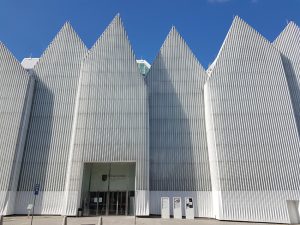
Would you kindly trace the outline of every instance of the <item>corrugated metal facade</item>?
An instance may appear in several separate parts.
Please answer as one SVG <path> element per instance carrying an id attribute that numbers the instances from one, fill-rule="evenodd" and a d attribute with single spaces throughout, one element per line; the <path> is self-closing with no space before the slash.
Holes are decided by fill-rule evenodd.
<path id="1" fill-rule="evenodd" d="M 205 71 L 175 28 L 173 27 L 158 54 L 146 78 L 149 98 L 150 134 L 150 190 L 156 192 L 164 192 L 168 195 L 175 191 L 184 193 L 195 192 L 204 192 L 210 197 L 211 185 L 205 125 L 204 100 L 203 88 L 207 78 L 207 75 Z M 203 207 L 203 212 L 199 211 L 201 213 L 196 216 L 211 216 L 210 209 L 204 209 L 211 204 L 204 205 L 199 203 L 199 207 Z M 155 200 L 160 203 L 160 196 L 156 198 L 151 198 L 153 203 Z M 158 208 L 153 213 L 159 212 Z M 153 192 L 152 196 L 156 196 Z"/>
<path id="2" fill-rule="evenodd" d="M 149 209 L 149 127 L 148 104 L 146 86 L 142 77 L 139 73 L 135 58 L 119 15 L 115 18 L 94 45 L 85 59 L 81 70 L 80 87 L 78 95 L 78 107 L 76 110 L 76 122 L 74 125 L 75 130 L 74 138 L 71 145 L 70 161 L 68 174 L 67 195 L 67 199 L 66 214 L 75 214 L 78 207 L 81 191 L 83 167 L 83 162 L 136 162 L 136 183 L 137 211 L 137 215 L 149 215 Z"/>
<path id="3" fill-rule="evenodd" d="M 291 96 L 295 114 L 297 123 L 298 131 L 300 131 L 300 29 L 294 22 L 290 22 L 283 31 L 274 42 L 273 44 L 281 53 L 283 64 L 286 74 Z"/>
<path id="4" fill-rule="evenodd" d="M 14 57 L 4 45 L 4 44 L 0 42 L 0 179 L 0 214 L 11 214 L 14 208 L 16 192 L 22 159 L 25 140 L 27 131 L 34 85 L 34 80 Z"/>
<path id="5" fill-rule="evenodd" d="M 214 209 L 216 218 L 220 219 L 273 222 L 289 222 L 287 206 L 287 200 L 296 200 L 300 198 L 299 185 L 300 157 L 299 153 L 300 145 L 298 133 L 287 82 L 280 54 L 272 45 L 253 29 L 236 16 L 217 58 L 208 81 L 205 85 L 205 104 L 208 145 L 211 169 Z M 270 198 L 265 200 L 266 196 Z"/>
<path id="6" fill-rule="evenodd" d="M 105 162 L 135 162 L 136 170 L 135 191 L 137 215 L 160 214 L 160 197 L 194 197 L 196 217 L 215 217 L 222 220 L 238 220 L 287 223 L 295 220 L 292 213 L 299 217 L 298 207 L 300 196 L 300 138 L 300 99 L 300 28 L 291 22 L 272 45 L 240 18 L 235 18 L 215 61 L 206 73 L 178 32 L 173 27 L 145 79 L 139 72 L 134 56 L 120 17 L 116 16 L 89 52 L 68 22 L 61 30 L 42 56 L 30 75 L 23 69 L 4 46 L 0 43 L 0 173 L 0 214 L 25 214 L 27 205 L 33 200 L 32 190 L 35 183 L 41 183 L 41 192 L 37 198 L 35 214 L 55 214 L 76 215 L 80 202 L 84 163 Z M 36 87 L 34 92 L 34 81 L 36 77 Z"/>
<path id="7" fill-rule="evenodd" d="M 43 54 L 34 69 L 36 80 L 36 86 L 27 138 L 18 190 L 18 200 L 22 203 L 17 209 L 17 213 L 26 213 L 26 204 L 28 204 L 28 198 L 33 198 L 32 191 L 35 184 L 39 183 L 41 187 L 41 192 L 37 200 L 37 204 L 43 207 L 36 207 L 36 213 L 51 214 L 61 214 L 61 204 L 62 197 L 54 199 L 52 198 L 46 198 L 46 195 L 60 196 L 64 193 L 69 150 L 73 120 L 76 95 L 80 71 L 81 62 L 87 51 L 86 47 L 74 31 L 69 23 L 66 23 Z"/>
<path id="8" fill-rule="evenodd" d="M 273 43 L 273 44 L 281 53 L 281 57 L 283 64 L 289 88 L 289 90 L 292 102 L 298 130 L 298 134 L 300 134 L 300 29 L 294 22 L 290 22 L 283 31 Z M 294 191 L 295 193 L 291 196 L 287 198 L 292 199 L 298 199 L 295 203 L 296 208 L 299 203 L 299 191 Z M 297 215 L 295 219 L 289 221 L 295 223 L 300 223 L 299 214 L 299 208 Z M 298 186 L 297 190 L 299 190 L 299 180 L 295 180 L 297 186 Z M 298 171 L 292 171 L 295 173 L 300 172 Z M 292 170 L 295 168 L 291 166 Z M 292 154 L 291 157 L 295 157 Z M 292 176 L 288 179 L 293 178 Z"/>

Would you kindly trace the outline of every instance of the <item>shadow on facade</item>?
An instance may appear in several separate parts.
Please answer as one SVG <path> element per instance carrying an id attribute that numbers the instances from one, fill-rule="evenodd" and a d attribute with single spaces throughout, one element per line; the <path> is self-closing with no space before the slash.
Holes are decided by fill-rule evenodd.
<path id="1" fill-rule="evenodd" d="M 300 138 L 300 90 L 299 85 L 297 80 L 297 76 L 292 64 L 292 63 L 288 58 L 281 54 L 281 56 L 285 72 L 285 74 L 289 90 L 290 96 L 292 103 L 293 109 L 297 127 L 298 135 Z"/>
<path id="2" fill-rule="evenodd" d="M 150 191 L 195 191 L 197 188 L 195 172 L 194 152 L 191 137 L 190 121 L 185 111 L 185 106 L 181 102 L 188 100 L 189 96 L 182 91 L 182 83 L 175 87 L 173 81 L 169 78 L 172 76 L 166 66 L 166 63 L 160 53 L 156 59 L 160 64 L 160 70 L 159 77 L 151 77 L 151 72 L 147 75 L 146 80 L 149 97 L 150 137 Z M 160 79 L 159 83 L 154 81 Z"/>
<path id="3" fill-rule="evenodd" d="M 53 128 L 53 118 L 54 98 L 53 94 L 47 86 L 35 75 L 36 82 L 29 123 L 22 163 L 20 177 L 18 187 L 18 192 L 32 192 L 32 202 L 34 197 L 33 191 L 35 184 L 40 184 L 40 192 L 47 191 L 52 191 L 50 190 L 45 190 L 45 186 L 50 187 L 54 184 L 49 184 L 45 185 L 48 176 L 47 171 L 48 165 L 50 164 L 49 159 L 50 151 L 53 151 L 50 146 L 60 147 L 54 145 L 52 140 Z M 36 204 L 42 204 L 43 200 L 43 195 L 39 195 L 39 198 Z M 36 207 L 35 213 L 40 214 L 41 207 Z"/>

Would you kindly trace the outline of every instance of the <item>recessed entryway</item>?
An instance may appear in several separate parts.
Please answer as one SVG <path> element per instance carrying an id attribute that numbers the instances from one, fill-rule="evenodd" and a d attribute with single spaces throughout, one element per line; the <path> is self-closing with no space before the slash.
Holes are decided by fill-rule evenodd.
<path id="1" fill-rule="evenodd" d="M 135 163 L 119 163 L 113 162 L 111 163 L 85 163 L 84 167 L 81 200 L 81 207 L 84 216 L 111 215 L 134 215 L 135 181 Z"/>

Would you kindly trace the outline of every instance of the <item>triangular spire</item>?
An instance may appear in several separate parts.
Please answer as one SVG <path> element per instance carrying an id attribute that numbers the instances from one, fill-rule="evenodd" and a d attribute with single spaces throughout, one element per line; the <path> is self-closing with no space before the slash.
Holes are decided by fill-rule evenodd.
<path id="1" fill-rule="evenodd" d="M 86 62 L 91 58 L 97 57 L 98 59 L 103 58 L 112 61 L 106 63 L 106 66 L 110 65 L 115 64 L 116 61 L 120 60 L 119 65 L 124 64 L 122 68 L 111 66 L 110 69 L 113 70 L 118 69 L 119 71 L 123 70 L 123 73 L 113 73 L 111 74 L 119 75 L 123 74 L 123 75 L 132 73 L 139 74 L 139 71 L 137 66 L 135 57 L 124 27 L 121 18 L 119 14 L 117 14 L 93 46 L 90 51 L 86 58 Z M 132 72 L 128 73 L 124 72 L 127 68 Z"/>
<path id="2" fill-rule="evenodd" d="M 287 34 L 290 35 L 298 33 L 300 33 L 300 29 L 298 25 L 295 22 L 291 21 L 290 21 L 279 35 L 274 42 L 276 42 L 276 40 L 281 38 L 283 36 Z"/>
<path id="3" fill-rule="evenodd" d="M 203 91 L 204 85 L 207 79 L 207 74 L 175 27 L 173 25 L 146 77 L 148 93 L 149 108 L 150 140 L 150 167 L 153 172 L 150 178 L 150 189 L 154 191 L 159 190 L 168 190 L 172 182 L 172 188 L 183 191 L 197 190 L 210 190 L 211 185 L 209 168 L 204 115 L 204 100 Z M 185 168 L 184 172 L 181 167 L 177 167 L 167 162 L 180 162 L 180 164 Z M 191 137 L 196 129 L 198 133 L 197 141 L 193 142 Z M 179 173 L 184 178 L 186 182 L 181 182 L 178 178 Z M 161 174 L 169 174 L 167 181 Z M 163 132 L 163 141 L 156 141 L 161 139 Z M 164 155 L 163 160 L 160 155 Z"/>
<path id="4" fill-rule="evenodd" d="M 126 34 L 125 28 L 124 27 L 119 13 L 118 13 L 109 24 L 101 35 L 97 40 L 93 46 L 92 46 L 91 50 L 92 52 L 94 48 L 98 48 L 97 47 L 104 38 L 105 40 L 105 37 L 110 35 L 113 36 L 114 32 L 124 32 Z M 127 40 L 127 35 L 126 38 Z"/>
<path id="5" fill-rule="evenodd" d="M 0 76 L 10 76 L 13 74 L 24 75 L 28 76 L 29 75 L 26 70 L 22 67 L 20 63 L 14 56 L 0 40 Z"/>
<path id="6" fill-rule="evenodd" d="M 264 51 L 274 51 L 274 50 L 270 42 L 266 39 L 253 28 L 238 16 L 235 17 L 216 58 L 212 65 L 209 69 L 213 77 L 214 71 L 217 67 L 224 67 L 221 63 L 224 59 L 227 63 L 229 59 L 233 60 L 234 58 L 236 59 L 241 56 L 248 57 L 257 55 L 258 52 L 264 54 Z M 226 65 L 226 68 L 230 68 L 230 65 Z M 236 58 L 233 56 L 237 56 Z"/>
<path id="7" fill-rule="evenodd" d="M 287 52 L 291 52 L 295 51 L 295 53 L 299 52 L 300 46 L 300 29 L 298 25 L 291 21 L 288 24 L 284 29 L 279 35 L 273 43 L 274 46 L 278 49 L 284 54 L 290 54 Z"/>
<path id="8" fill-rule="evenodd" d="M 41 66 L 42 68 L 41 64 L 48 63 L 53 60 L 58 61 L 58 60 L 62 61 L 67 60 L 69 56 L 70 57 L 74 56 L 75 51 L 76 52 L 80 52 L 87 51 L 86 47 L 76 32 L 71 25 L 69 21 L 67 21 L 60 30 L 49 45 L 40 58 L 39 62 L 36 65 L 34 69 L 38 71 Z"/>
<path id="9" fill-rule="evenodd" d="M 4 44 L 0 42 L 0 106 L 1 110 L 0 123 L 0 143 L 1 141 L 0 150 L 0 178 L 1 176 L 0 184 L 1 188 L 0 209 L 1 214 L 8 215 L 11 211 L 9 209 L 14 209 L 15 201 L 12 195 L 15 195 L 17 189 L 19 169 L 21 165 L 24 145 L 23 145 L 27 132 L 27 126 L 29 118 L 31 105 L 31 99 L 33 91 L 33 79 L 25 70 L 11 52 L 6 48 Z"/>
<path id="10" fill-rule="evenodd" d="M 45 51 L 33 69 L 36 76 L 35 94 L 33 100 L 33 105 L 28 134 L 26 140 L 26 146 L 24 152 L 24 157 L 19 181 L 23 184 L 19 186 L 19 190 L 26 190 L 33 185 L 38 179 L 41 186 L 44 190 L 62 190 L 64 187 L 64 182 L 59 183 L 55 182 L 58 180 L 65 181 L 66 167 L 62 167 L 58 174 L 57 169 L 62 164 L 66 165 L 68 161 L 68 154 L 74 116 L 74 112 L 76 99 L 76 92 L 78 88 L 82 58 L 87 54 L 87 49 L 72 27 L 69 22 L 66 22 Z M 46 156 L 51 162 L 50 164 L 36 163 L 44 161 Z M 38 171 L 34 179 L 30 179 L 31 175 L 34 171 Z M 43 151 L 43 156 L 39 155 Z M 35 148 L 31 148 L 34 144 Z M 58 144 L 61 147 L 57 148 Z M 59 157 L 54 156 L 59 154 Z"/>
<path id="11" fill-rule="evenodd" d="M 204 81 L 206 80 L 206 74 L 204 69 L 195 56 L 187 44 L 174 26 L 173 25 L 165 40 L 156 58 L 153 63 L 149 72 L 146 78 L 147 80 L 156 79 L 187 79 L 191 79 L 192 76 L 194 79 L 198 79 L 200 74 Z M 164 78 L 158 71 L 162 69 L 169 70 L 168 75 L 170 78 L 166 77 Z M 183 74 L 178 73 L 178 71 L 185 71 L 183 70 L 190 71 Z"/>

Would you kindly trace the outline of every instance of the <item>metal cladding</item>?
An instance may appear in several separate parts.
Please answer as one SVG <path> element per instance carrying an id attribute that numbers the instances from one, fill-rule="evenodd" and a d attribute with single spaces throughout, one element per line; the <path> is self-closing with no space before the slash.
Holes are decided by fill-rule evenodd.
<path id="1" fill-rule="evenodd" d="M 18 197 L 21 203 L 16 209 L 22 211 L 26 208 L 32 194 L 33 187 L 36 183 L 40 184 L 41 192 L 37 201 L 37 205 L 42 205 L 42 207 L 37 207 L 36 212 L 52 214 L 60 213 L 62 195 L 64 191 L 71 135 L 76 95 L 80 71 L 81 62 L 87 51 L 86 47 L 74 31 L 69 23 L 66 23 L 43 54 L 34 68 L 36 80 L 36 86 L 27 138 L 18 190 L 20 195 Z"/>
<path id="2" fill-rule="evenodd" d="M 14 208 L 15 198 L 18 181 L 22 159 L 25 139 L 27 131 L 31 105 L 31 100 L 34 87 L 34 79 L 26 71 L 3 44 L 0 41 L 0 122 L 0 202 L 0 214 L 11 214 Z"/>
<path id="3" fill-rule="evenodd" d="M 68 205 L 66 206 L 67 214 L 75 213 L 79 203 L 75 201 L 73 196 L 80 195 L 84 162 L 136 162 L 136 192 L 139 191 L 137 198 L 142 198 L 137 203 L 136 213 L 139 215 L 145 215 L 149 214 L 149 147 L 149 122 L 147 92 L 145 83 L 138 69 L 135 58 L 122 23 L 120 17 L 117 15 L 98 40 L 84 59 L 81 71 L 80 85 L 80 89 L 78 93 L 78 108 L 76 112 L 76 121 L 74 125 L 75 131 L 74 138 L 71 144 L 70 162 L 67 180 L 69 182 L 66 187 L 69 197 L 67 197 Z"/>
<path id="4" fill-rule="evenodd" d="M 150 191 L 211 191 L 211 184 L 205 125 L 204 96 L 203 90 L 204 84 L 207 79 L 207 75 L 205 71 L 175 28 L 173 27 L 170 32 L 158 54 L 146 78 L 149 98 L 150 132 Z M 201 214 L 201 216 L 207 216 L 207 214 Z"/>
<path id="5" fill-rule="evenodd" d="M 274 222 L 290 222 L 287 208 L 287 200 L 295 200 L 300 198 L 299 185 L 300 181 L 299 172 L 300 168 L 299 141 L 299 136 L 287 82 L 280 54 L 272 45 L 253 29 L 237 16 L 233 23 L 214 64 L 208 81 L 205 85 L 205 101 L 206 123 L 211 171 L 214 209 L 216 218 L 221 219 Z"/>
<path id="6" fill-rule="evenodd" d="M 194 198 L 195 217 L 209 217 L 225 220 L 251 221 L 285 223 L 299 223 L 300 170 L 300 28 L 291 22 L 272 44 L 239 18 L 235 18 L 216 59 L 206 72 L 175 28 L 171 30 L 146 77 L 140 74 L 131 46 L 119 15 L 117 15 L 89 52 L 68 22 L 67 22 L 40 58 L 24 60 L 27 72 L 0 42 L 0 214 L 27 214 L 26 206 L 34 200 L 32 190 L 37 182 L 42 189 L 36 200 L 35 214 L 77 215 L 77 209 L 86 203 L 81 194 L 87 184 L 83 178 L 85 163 L 135 163 L 135 187 L 134 194 L 136 215 L 161 214 L 161 197 Z"/>
<path id="7" fill-rule="evenodd" d="M 298 133 L 300 130 L 300 29 L 294 22 L 290 22 L 283 31 L 273 43 L 274 46 L 280 51 L 289 87 L 294 110 L 297 123 Z"/>

